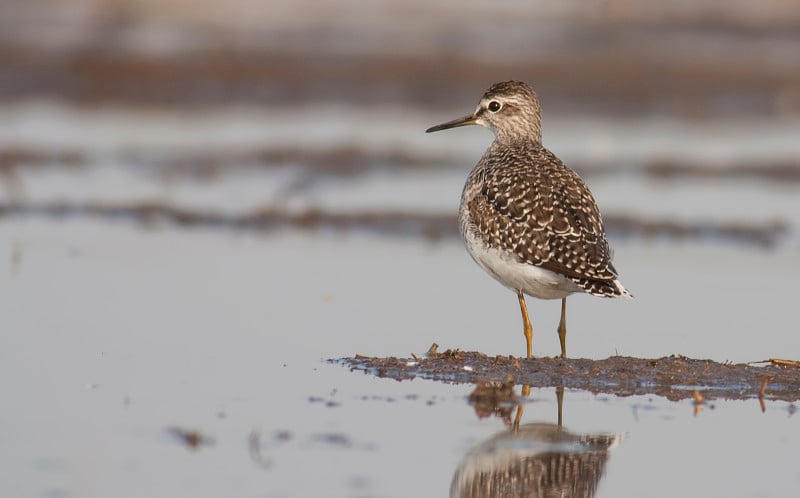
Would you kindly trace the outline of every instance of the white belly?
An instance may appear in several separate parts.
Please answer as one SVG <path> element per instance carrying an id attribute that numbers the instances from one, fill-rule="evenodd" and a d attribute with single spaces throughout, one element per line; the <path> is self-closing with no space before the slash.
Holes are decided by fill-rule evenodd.
<path id="1" fill-rule="evenodd" d="M 557 273 L 532 265 L 518 262 L 510 255 L 495 249 L 487 249 L 470 231 L 466 229 L 464 237 L 468 251 L 474 260 L 488 273 L 505 286 L 515 291 L 520 289 L 524 294 L 543 299 L 560 299 L 576 292 L 582 292 L 582 289 L 569 279 Z"/>

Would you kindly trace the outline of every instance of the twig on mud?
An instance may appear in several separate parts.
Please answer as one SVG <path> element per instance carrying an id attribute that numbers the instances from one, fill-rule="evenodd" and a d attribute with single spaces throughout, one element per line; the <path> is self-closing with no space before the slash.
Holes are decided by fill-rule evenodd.
<path id="1" fill-rule="evenodd" d="M 775 358 L 770 358 L 765 360 L 749 362 L 749 364 L 759 364 L 770 363 L 776 366 L 782 366 L 800 368 L 800 361 L 783 359 Z"/>

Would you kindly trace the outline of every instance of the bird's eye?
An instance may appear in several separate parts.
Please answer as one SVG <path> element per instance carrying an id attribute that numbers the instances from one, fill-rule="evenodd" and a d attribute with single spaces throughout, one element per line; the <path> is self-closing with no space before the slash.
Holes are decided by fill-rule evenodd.
<path id="1" fill-rule="evenodd" d="M 491 101 L 488 105 L 488 110 L 494 113 L 498 112 L 501 108 L 502 107 L 500 103 L 496 101 Z"/>

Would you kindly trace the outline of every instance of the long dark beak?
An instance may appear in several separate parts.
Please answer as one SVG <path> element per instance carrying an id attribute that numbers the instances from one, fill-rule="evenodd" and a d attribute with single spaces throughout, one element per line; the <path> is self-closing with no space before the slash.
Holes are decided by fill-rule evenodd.
<path id="1" fill-rule="evenodd" d="M 448 122 L 431 127 L 426 130 L 426 133 L 429 133 L 447 129 L 469 125 L 473 125 L 477 124 L 476 121 L 477 118 L 473 115 L 469 115 Z"/>

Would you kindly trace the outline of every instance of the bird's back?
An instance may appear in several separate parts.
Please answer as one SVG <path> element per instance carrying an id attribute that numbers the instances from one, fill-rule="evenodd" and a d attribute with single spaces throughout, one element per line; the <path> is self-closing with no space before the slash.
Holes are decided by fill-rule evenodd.
<path id="1" fill-rule="evenodd" d="M 567 277 L 584 291 L 596 295 L 612 297 L 628 293 L 616 282 L 617 274 L 612 264 L 612 253 L 605 235 L 603 224 L 593 196 L 579 176 L 567 167 L 552 153 L 535 140 L 517 140 L 512 143 L 495 141 L 486 152 L 470 175 L 464 188 L 460 218 L 461 233 L 479 237 L 487 247 L 500 250 L 515 258 L 518 262 L 536 266 Z"/>

